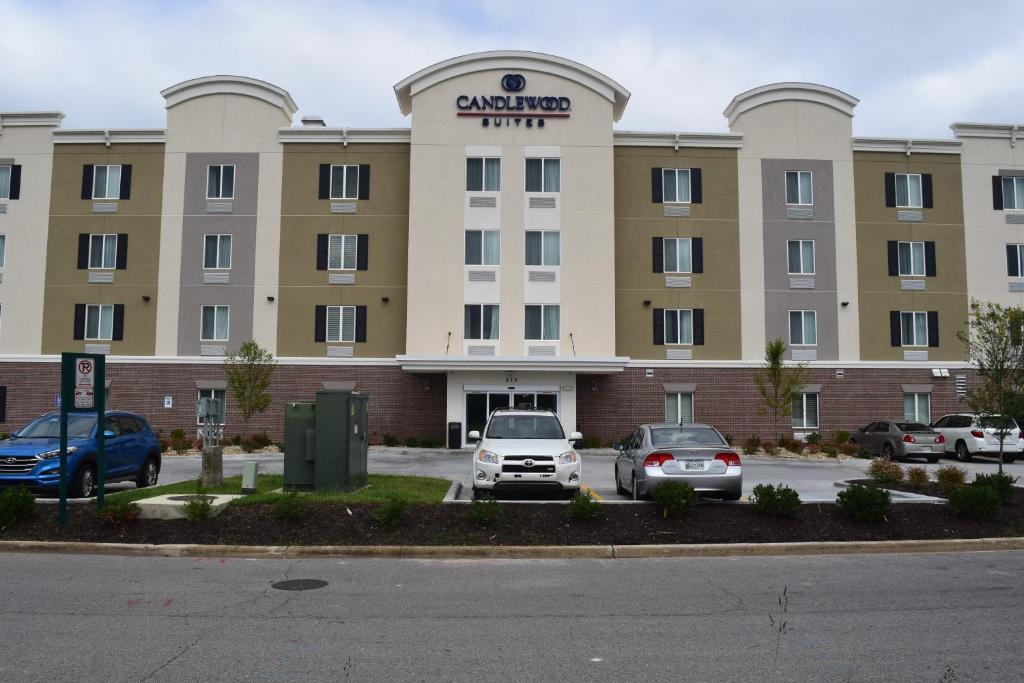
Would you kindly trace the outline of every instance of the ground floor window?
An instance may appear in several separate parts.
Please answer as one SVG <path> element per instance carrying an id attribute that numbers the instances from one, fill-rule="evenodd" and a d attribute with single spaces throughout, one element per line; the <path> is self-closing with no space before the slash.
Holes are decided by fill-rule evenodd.
<path id="1" fill-rule="evenodd" d="M 798 393 L 793 395 L 792 406 L 792 427 L 795 429 L 817 429 L 819 426 L 819 397 L 818 393 Z"/>
<path id="2" fill-rule="evenodd" d="M 214 399 L 220 401 L 220 409 L 219 418 L 214 421 L 217 425 L 223 425 L 226 420 L 226 390 L 222 389 L 198 389 L 197 399 L 208 398 Z M 203 421 L 197 418 L 197 424 L 202 425 Z"/>
<path id="3" fill-rule="evenodd" d="M 666 402 L 665 406 L 666 422 L 680 424 L 693 422 L 693 393 L 679 393 L 673 392 L 666 394 Z"/>
<path id="4" fill-rule="evenodd" d="M 926 424 L 930 423 L 930 393 L 904 393 L 904 417 L 906 421 Z"/>

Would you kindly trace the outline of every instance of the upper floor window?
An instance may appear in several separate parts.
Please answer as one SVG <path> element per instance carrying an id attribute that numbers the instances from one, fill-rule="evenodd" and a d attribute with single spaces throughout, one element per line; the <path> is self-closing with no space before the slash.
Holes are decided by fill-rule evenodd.
<path id="1" fill-rule="evenodd" d="M 794 205 L 813 205 L 812 179 L 812 172 L 808 171 L 786 171 L 785 175 L 787 204 Z"/>
<path id="2" fill-rule="evenodd" d="M 234 193 L 235 165 L 208 165 L 207 199 L 233 199 Z"/>
<path id="3" fill-rule="evenodd" d="M 465 235 L 465 265 L 500 265 L 500 230 L 466 230 Z"/>
<path id="4" fill-rule="evenodd" d="M 209 234 L 204 236 L 204 254 L 203 269 L 231 269 L 231 258 L 232 236 L 229 234 Z"/>
<path id="5" fill-rule="evenodd" d="M 359 199 L 359 175 L 360 167 L 357 165 L 332 165 L 330 168 L 330 199 Z"/>
<path id="6" fill-rule="evenodd" d="M 10 197 L 12 166 L 10 165 L 0 165 L 0 199 L 9 199 Z"/>
<path id="7" fill-rule="evenodd" d="M 693 311 L 689 309 L 664 309 L 664 344 L 670 344 L 689 345 L 693 344 Z"/>
<path id="8" fill-rule="evenodd" d="M 464 338 L 468 340 L 496 340 L 499 336 L 499 306 L 490 304 L 479 305 L 473 304 L 464 306 Z"/>
<path id="9" fill-rule="evenodd" d="M 901 242 L 898 243 L 898 271 L 900 276 L 925 276 L 925 242 Z"/>
<path id="10" fill-rule="evenodd" d="M 664 273 L 689 273 L 693 272 L 692 261 L 692 242 L 690 238 L 665 238 L 663 241 L 664 259 Z"/>
<path id="11" fill-rule="evenodd" d="M 787 244 L 788 260 L 788 273 L 792 275 L 813 275 L 815 272 L 814 240 L 789 240 Z"/>
<path id="12" fill-rule="evenodd" d="M 1012 210 L 1019 209 L 1024 209 L 1024 177 L 1001 177 L 1003 208 Z M 0 197 L 2 197 L 2 176 L 0 176 Z"/>
<path id="13" fill-rule="evenodd" d="M 501 158 L 489 158 L 471 157 L 466 159 L 467 180 L 466 191 L 481 191 L 496 192 L 500 191 L 500 178 Z"/>
<path id="14" fill-rule="evenodd" d="M 1008 277 L 1021 277 L 1024 272 L 1021 267 L 1024 267 L 1024 244 L 1006 244 L 1007 270 Z"/>
<path id="15" fill-rule="evenodd" d="M 85 310 L 85 339 L 90 341 L 95 340 L 112 340 L 113 334 L 114 305 L 86 305 Z"/>
<path id="16" fill-rule="evenodd" d="M 328 238 L 328 270 L 353 270 L 357 268 L 357 258 L 358 236 L 354 235 L 331 234 Z"/>
<path id="17" fill-rule="evenodd" d="M 114 269 L 117 265 L 116 261 L 117 253 L 117 234 L 94 234 L 89 236 L 89 269 Z"/>
<path id="18" fill-rule="evenodd" d="M 666 203 L 691 203 L 691 173 L 690 169 L 676 169 L 662 168 L 663 178 L 663 201 Z"/>
<path id="19" fill-rule="evenodd" d="M 901 342 L 902 346 L 928 346 L 928 328 L 927 313 L 922 311 L 915 312 L 900 312 L 901 330 Z"/>
<path id="20" fill-rule="evenodd" d="M 526 158 L 526 173 L 525 192 L 560 192 L 560 158 Z"/>
<path id="21" fill-rule="evenodd" d="M 356 306 L 327 306 L 326 311 L 326 342 L 355 342 L 356 314 Z"/>
<path id="22" fill-rule="evenodd" d="M 525 340 L 559 340 L 560 307 L 556 305 L 525 305 Z"/>
<path id="23" fill-rule="evenodd" d="M 4 269 L 5 260 L 6 242 L 6 237 L 4 234 L 0 234 L 0 272 Z"/>
<path id="24" fill-rule="evenodd" d="M 895 174 L 896 204 L 898 208 L 923 208 L 922 189 L 922 178 L 921 174 L 900 174 Z"/>
<path id="25" fill-rule="evenodd" d="M 810 310 L 791 310 L 789 313 L 789 332 L 790 344 L 794 346 L 812 346 L 816 345 L 816 311 Z"/>
<path id="26" fill-rule="evenodd" d="M 229 306 L 225 305 L 203 305 L 201 312 L 201 341 L 227 341 L 229 337 Z"/>
<path id="27" fill-rule="evenodd" d="M 120 198 L 121 192 L 121 165 L 95 165 L 93 168 L 93 199 L 116 199 Z"/>
<path id="28" fill-rule="evenodd" d="M 526 231 L 526 242 L 525 265 L 530 266 L 560 266 L 560 233 L 556 231 Z"/>

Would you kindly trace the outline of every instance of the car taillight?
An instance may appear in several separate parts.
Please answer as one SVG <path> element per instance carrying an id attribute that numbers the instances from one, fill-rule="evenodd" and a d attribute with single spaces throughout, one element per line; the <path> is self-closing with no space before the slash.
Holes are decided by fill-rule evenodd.
<path id="1" fill-rule="evenodd" d="M 666 462 L 667 462 L 675 459 L 670 453 L 657 452 L 651 454 L 646 457 L 643 463 L 644 467 L 660 467 Z"/>
<path id="2" fill-rule="evenodd" d="M 909 434 L 905 434 L 903 437 L 902 441 L 906 443 L 915 443 L 916 441 L 915 437 Z"/>
<path id="3" fill-rule="evenodd" d="M 940 434 L 939 434 L 935 441 L 935 443 L 941 444 L 946 442 L 944 435 Z"/>
<path id="4" fill-rule="evenodd" d="M 984 438 L 985 434 L 982 430 L 971 430 L 970 434 L 974 437 L 979 439 Z"/>
<path id="5" fill-rule="evenodd" d="M 714 457 L 715 460 L 723 462 L 727 466 L 740 466 L 741 462 L 738 454 L 734 452 L 719 452 Z"/>

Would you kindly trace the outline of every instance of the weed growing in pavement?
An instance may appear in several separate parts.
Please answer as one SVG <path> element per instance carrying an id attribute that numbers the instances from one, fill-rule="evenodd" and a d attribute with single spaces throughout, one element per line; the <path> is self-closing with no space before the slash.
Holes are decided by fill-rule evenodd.
<path id="1" fill-rule="evenodd" d="M 409 504 L 402 498 L 397 497 L 391 498 L 385 503 L 373 511 L 373 516 L 378 523 L 384 527 L 394 527 L 399 525 Z"/>
<path id="2" fill-rule="evenodd" d="M 137 503 L 123 498 L 119 498 L 115 496 L 106 499 L 104 507 L 102 511 L 97 511 L 101 524 L 108 526 L 124 526 L 137 520 L 141 510 Z"/>
<path id="3" fill-rule="evenodd" d="M 966 485 L 966 479 L 967 471 L 963 468 L 950 464 L 941 466 L 936 471 L 936 478 L 938 489 L 943 495 L 948 496 L 955 490 Z"/>
<path id="4" fill-rule="evenodd" d="M 272 512 L 275 518 L 282 520 L 288 520 L 292 521 L 301 519 L 306 515 L 308 503 L 308 500 L 295 491 L 291 491 L 277 497 L 272 504 Z"/>
<path id="5" fill-rule="evenodd" d="M 885 521 L 892 504 L 891 495 L 887 490 L 873 486 L 866 486 L 859 484 L 851 484 L 848 488 L 837 493 L 837 504 L 851 514 L 858 521 L 868 523 L 875 523 Z"/>
<path id="6" fill-rule="evenodd" d="M 949 496 L 950 507 L 959 515 L 979 520 L 991 520 L 998 514 L 1000 506 L 1000 496 L 995 489 L 987 485 L 972 484 L 955 489 Z"/>
<path id="7" fill-rule="evenodd" d="M 782 638 L 787 629 L 788 597 L 788 586 L 786 586 L 778 596 L 778 613 L 777 617 L 769 613 L 769 621 L 775 635 L 775 639 L 771 669 L 768 680 L 773 682 L 776 678 L 778 662 Z"/>
<path id="8" fill-rule="evenodd" d="M 685 482 L 665 481 L 653 489 L 652 494 L 653 500 L 661 506 L 663 517 L 666 518 L 671 514 L 696 504 L 699 496 L 694 488 Z"/>
<path id="9" fill-rule="evenodd" d="M 571 519 L 582 521 L 590 521 L 596 519 L 601 510 L 601 506 L 599 502 L 595 500 L 591 494 L 584 491 L 580 491 L 571 498 L 568 505 L 568 513 Z"/>
<path id="10" fill-rule="evenodd" d="M 766 484 L 760 484 L 754 487 L 752 500 L 759 512 L 772 517 L 794 517 L 800 506 L 800 499 L 798 493 L 793 489 L 783 484 L 776 485 Z"/>
<path id="11" fill-rule="evenodd" d="M 32 518 L 35 512 L 35 498 L 27 488 L 20 486 L 13 488 L 9 488 L 0 493 L 0 530 L 10 527 L 24 520 Z"/>
<path id="12" fill-rule="evenodd" d="M 495 522 L 501 518 L 503 510 L 491 494 L 486 494 L 480 498 L 477 498 L 471 501 L 470 506 L 471 514 L 475 521 L 482 526 L 486 526 Z"/>
<path id="13" fill-rule="evenodd" d="M 883 458 L 874 458 L 871 462 L 867 471 L 868 475 L 876 484 L 883 485 L 897 485 L 901 483 L 904 476 L 902 468 L 897 462 Z"/>
<path id="14" fill-rule="evenodd" d="M 905 469 L 905 480 L 907 485 L 917 491 L 924 490 L 929 485 L 930 481 L 928 470 L 921 466 L 912 466 Z"/>
<path id="15" fill-rule="evenodd" d="M 205 489 L 202 483 L 201 477 L 196 480 L 196 486 L 194 495 L 185 503 L 184 508 L 187 520 L 191 523 L 197 523 L 209 519 L 212 511 L 212 496 L 205 495 Z"/>
<path id="16" fill-rule="evenodd" d="M 1004 473 L 992 473 L 990 474 L 976 474 L 974 481 L 971 486 L 987 486 L 992 488 L 998 496 L 1000 504 L 1006 504 L 1012 499 L 1014 492 L 1014 485 L 1019 479 Z"/>

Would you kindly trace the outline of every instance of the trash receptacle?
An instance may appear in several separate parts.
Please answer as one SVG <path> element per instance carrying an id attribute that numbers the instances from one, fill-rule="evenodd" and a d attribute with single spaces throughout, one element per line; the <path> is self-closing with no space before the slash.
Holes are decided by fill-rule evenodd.
<path id="1" fill-rule="evenodd" d="M 460 449 L 462 446 L 462 439 L 461 422 L 448 422 L 448 430 L 447 447 L 450 449 Z"/>

